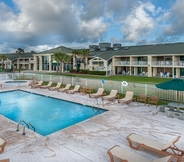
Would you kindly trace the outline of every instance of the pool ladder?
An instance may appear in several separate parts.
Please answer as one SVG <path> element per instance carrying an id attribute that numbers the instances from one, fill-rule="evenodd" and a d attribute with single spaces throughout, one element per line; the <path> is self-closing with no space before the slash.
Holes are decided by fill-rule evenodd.
<path id="1" fill-rule="evenodd" d="M 36 130 L 33 126 L 32 124 L 28 123 L 27 124 L 24 120 L 20 120 L 17 126 L 17 130 L 15 131 L 19 131 L 19 127 L 20 123 L 24 123 L 23 128 L 23 133 L 21 134 L 25 135 L 26 134 L 25 129 L 27 126 L 28 130 L 31 126 L 35 133 Z"/>
<path id="2" fill-rule="evenodd" d="M 92 109 L 95 114 L 100 114 L 100 107 L 99 106 L 102 104 L 102 101 L 100 102 L 100 104 L 98 104 L 98 99 L 96 99 L 96 101 L 93 102 L 93 104 L 92 104 Z M 97 103 L 95 104 L 95 103 Z M 96 106 L 95 106 L 96 105 Z"/>

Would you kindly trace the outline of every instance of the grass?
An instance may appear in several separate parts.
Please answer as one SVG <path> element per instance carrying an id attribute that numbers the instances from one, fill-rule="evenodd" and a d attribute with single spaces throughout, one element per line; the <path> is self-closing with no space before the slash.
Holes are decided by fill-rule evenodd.
<path id="1" fill-rule="evenodd" d="M 133 82 L 140 83 L 151 84 L 155 84 L 163 82 L 170 80 L 172 80 L 172 78 L 166 78 L 154 77 L 140 76 L 136 76 L 122 75 L 106 76 L 89 75 L 85 74 L 80 74 L 66 73 L 62 73 L 64 74 L 60 74 L 64 76 L 69 76 L 83 78 L 84 78 L 101 79 L 117 81 L 122 81 Z M 54 73 L 49 73 L 49 75 L 57 75 Z"/>

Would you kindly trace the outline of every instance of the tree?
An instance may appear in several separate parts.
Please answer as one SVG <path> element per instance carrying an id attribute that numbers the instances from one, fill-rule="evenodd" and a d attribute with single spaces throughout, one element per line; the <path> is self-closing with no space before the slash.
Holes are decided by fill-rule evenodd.
<path id="1" fill-rule="evenodd" d="M 80 50 L 74 50 L 72 52 L 74 58 L 75 56 L 75 61 L 76 71 L 79 71 L 78 66 L 79 65 L 81 64 L 77 62 L 77 57 L 80 53 Z"/>
<path id="2" fill-rule="evenodd" d="M 70 56 L 68 54 L 61 52 L 54 52 L 54 53 L 51 57 L 52 62 L 54 59 L 57 63 L 57 68 L 58 66 L 58 62 L 60 64 L 59 67 L 59 74 L 61 74 L 63 70 L 63 65 L 65 62 L 68 63 L 70 62 Z M 57 75 L 58 73 L 58 67 L 57 69 Z"/>
<path id="3" fill-rule="evenodd" d="M 2 60 L 2 71 L 4 71 L 4 61 L 8 58 L 4 55 L 0 55 L 0 60 Z"/>
<path id="4" fill-rule="evenodd" d="M 79 55 L 83 56 L 84 62 L 84 69 L 86 69 L 86 59 L 87 57 L 90 53 L 88 49 L 82 49 L 81 48 L 80 53 Z"/>
<path id="5" fill-rule="evenodd" d="M 16 52 L 19 56 L 19 62 L 20 60 L 20 55 L 24 53 L 24 49 L 20 48 L 19 49 L 18 47 Z M 19 73 L 20 71 L 20 61 L 19 63 Z"/>
<path id="6" fill-rule="evenodd" d="M 59 64 L 59 56 L 58 52 L 55 52 L 55 54 L 54 52 L 52 56 L 51 54 L 51 63 L 54 61 L 56 61 L 57 64 L 56 69 L 56 73 L 58 76 Z"/>

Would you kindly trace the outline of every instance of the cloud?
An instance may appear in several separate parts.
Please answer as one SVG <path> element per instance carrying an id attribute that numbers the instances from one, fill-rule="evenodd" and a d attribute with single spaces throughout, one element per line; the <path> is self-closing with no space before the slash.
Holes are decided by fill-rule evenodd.
<path id="1" fill-rule="evenodd" d="M 123 36 L 124 34 L 124 39 L 131 42 L 138 42 L 144 37 L 150 33 L 154 28 L 155 25 L 154 20 L 151 15 L 153 12 L 154 14 L 154 6 L 150 3 L 145 3 L 147 4 L 140 3 L 138 7 L 137 5 L 137 9 L 136 7 L 129 16 L 127 16 L 124 22 L 124 24 L 121 29 Z"/>
<path id="2" fill-rule="evenodd" d="M 164 14 L 159 21 L 160 21 L 161 26 L 162 28 L 160 32 L 160 33 L 157 38 L 156 37 L 157 42 L 179 42 L 177 41 L 182 40 L 184 32 L 183 23 L 184 25 L 184 18 L 183 20 L 184 14 L 184 9 L 183 11 L 184 5 L 184 0 L 176 0 L 175 3 L 172 4 L 170 10 L 169 10 L 166 12 Z"/>
<path id="3" fill-rule="evenodd" d="M 0 9 L 2 17 L 0 19 L 0 25 L 1 33 L 4 33 L 4 37 L 0 41 L 2 42 L 4 41 L 8 43 L 10 40 L 10 34 L 12 40 L 18 41 L 25 45 L 29 46 L 50 44 L 51 45 L 58 43 L 66 43 L 90 41 L 98 40 L 108 29 L 108 24 L 104 24 L 102 16 L 104 15 L 97 14 L 97 12 L 90 8 L 89 4 L 80 11 L 76 5 L 73 0 L 51 0 L 47 2 L 44 0 L 34 0 L 30 1 L 24 0 L 14 0 L 19 11 L 20 12 L 15 13 L 9 8 L 5 4 L 1 3 Z"/>
<path id="4" fill-rule="evenodd" d="M 183 26 L 184 22 L 183 16 L 184 18 L 184 9 L 183 11 L 184 5 L 184 0 L 177 0 L 176 2 L 171 9 L 170 15 L 168 17 L 168 21 L 173 22 L 165 28 L 164 32 L 163 32 L 165 36 L 178 36 L 182 34 L 184 34 L 184 30 Z"/>
<path id="5" fill-rule="evenodd" d="M 152 0 L 147 1 L 145 0 L 94 0 L 90 1 L 82 0 L 51 0 L 47 1 L 43 0 L 13 0 L 14 4 L 13 8 L 8 7 L 2 2 L 0 2 L 0 45 L 1 51 L 11 51 L 15 48 L 22 48 L 26 51 L 35 47 L 36 50 L 42 50 L 42 48 L 52 48 L 56 45 L 68 45 L 74 47 L 81 46 L 83 47 L 90 44 L 97 44 L 101 41 L 110 41 L 113 43 L 119 42 L 120 43 L 132 43 L 137 44 L 141 42 L 161 41 L 164 40 L 170 41 L 179 37 L 181 32 L 183 35 L 183 26 L 184 20 L 180 18 L 184 16 L 183 11 L 183 7 L 184 0 L 176 0 L 176 2 L 170 10 L 164 10 L 159 6 L 154 6 L 152 2 L 156 2 Z"/>

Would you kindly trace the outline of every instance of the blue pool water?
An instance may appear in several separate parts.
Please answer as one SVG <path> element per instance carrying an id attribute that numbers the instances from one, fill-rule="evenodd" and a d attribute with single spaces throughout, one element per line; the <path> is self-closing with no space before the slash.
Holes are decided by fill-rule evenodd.
<path id="1" fill-rule="evenodd" d="M 18 123 L 19 121 L 23 120 L 27 123 L 29 123 L 35 127 L 37 133 L 41 134 L 41 135 L 45 136 L 62 129 L 97 115 L 106 111 L 107 110 L 99 109 L 95 109 L 89 106 L 87 106 L 58 99 L 41 95 L 35 94 L 29 92 L 23 91 L 10 91 L 8 92 L 1 92 L 0 95 L 0 114 L 1 114 L 10 119 Z"/>

